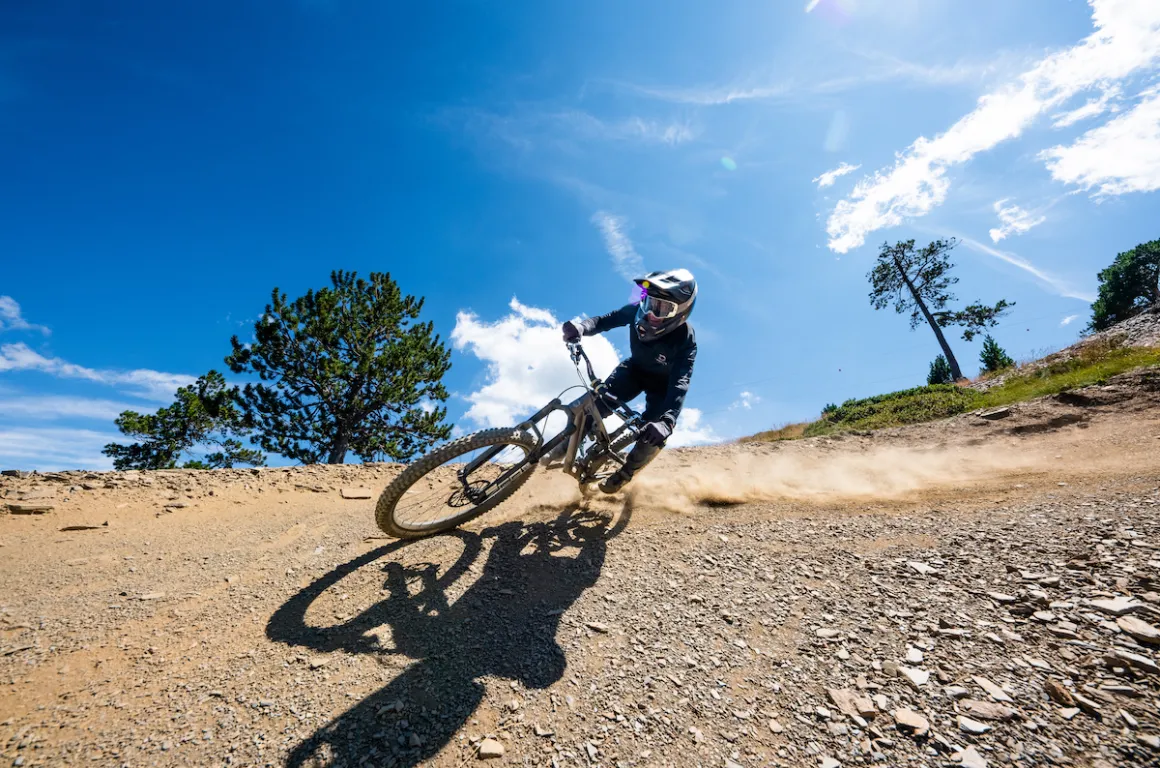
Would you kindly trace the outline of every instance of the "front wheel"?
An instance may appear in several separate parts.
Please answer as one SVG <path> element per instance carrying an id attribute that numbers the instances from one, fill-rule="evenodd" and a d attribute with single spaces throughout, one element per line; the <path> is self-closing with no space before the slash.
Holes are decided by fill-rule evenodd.
<path id="1" fill-rule="evenodd" d="M 454 528 L 493 508 L 513 494 L 530 476 L 535 467 L 527 458 L 535 446 L 535 438 L 520 429 L 502 428 L 482 431 L 460 438 L 438 448 L 407 467 L 383 491 L 376 508 L 376 523 L 386 534 L 401 538 L 418 538 Z M 464 469 L 478 460 L 478 465 L 465 475 Z"/>

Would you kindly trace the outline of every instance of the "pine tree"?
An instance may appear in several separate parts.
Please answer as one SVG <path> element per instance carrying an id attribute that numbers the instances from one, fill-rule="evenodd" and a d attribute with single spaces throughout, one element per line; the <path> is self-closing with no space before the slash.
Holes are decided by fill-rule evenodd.
<path id="1" fill-rule="evenodd" d="M 1002 299 L 991 307 L 977 302 L 957 311 L 947 310 L 948 304 L 956 299 L 949 288 L 959 281 L 948 273 L 954 266 L 947 255 L 958 243 L 952 240 L 937 240 L 920 249 L 915 249 L 915 240 L 901 241 L 892 246 L 886 243 L 882 244 L 875 268 L 868 275 L 872 288 L 869 299 L 876 310 L 891 305 L 900 314 L 909 312 L 911 330 L 925 319 L 935 335 L 951 372 L 952 381 L 963 378 L 959 365 L 942 331 L 945 326 L 963 326 L 963 339 L 970 341 L 985 328 L 995 326 L 999 317 L 1015 304 Z"/>
<path id="2" fill-rule="evenodd" d="M 262 382 L 247 384 L 237 397 L 248 424 L 256 428 L 256 442 L 265 449 L 305 463 L 342 464 L 350 451 L 365 461 L 407 459 L 450 435 L 451 426 L 444 423 L 447 392 L 440 380 L 450 367 L 450 354 L 429 322 L 417 322 L 424 300 L 404 295 L 388 273 L 371 273 L 368 281 L 357 277 L 356 273 L 337 271 L 331 274 L 331 286 L 290 301 L 276 287 L 262 317 L 254 326 L 255 342 L 245 345 L 236 336 L 231 340 L 233 351 L 225 360 L 234 374 L 255 373 Z"/>
<path id="3" fill-rule="evenodd" d="M 102 453 L 113 458 L 116 470 L 141 469 L 166 469 L 176 467 L 182 455 L 189 453 L 197 446 L 215 446 L 219 449 L 198 459 L 189 459 L 182 467 L 203 469 L 244 465 L 262 465 L 266 459 L 260 451 L 244 448 L 239 438 L 247 433 L 241 414 L 233 403 L 233 391 L 227 386 L 223 376 L 216 371 L 210 371 L 193 385 L 178 388 L 174 404 L 160 409 L 153 415 L 126 410 L 114 421 L 122 433 L 139 441 L 130 445 L 111 443 L 105 446 Z"/>
<path id="4" fill-rule="evenodd" d="M 997 371 L 1013 366 L 1014 361 L 997 343 L 990 334 L 985 336 L 983 346 L 980 355 L 983 373 L 989 373 Z"/>
<path id="5" fill-rule="evenodd" d="M 1096 302 L 1092 304 L 1093 316 L 1087 331 L 1100 331 L 1137 314 L 1160 300 L 1160 239 L 1141 244 L 1126 252 L 1118 254 L 1113 263 L 1098 274 L 1100 285 Z"/>
<path id="6" fill-rule="evenodd" d="M 927 384 L 931 385 L 952 383 L 955 379 L 953 377 L 952 370 L 947 360 L 943 355 L 938 355 L 930 366 L 927 379 Z"/>

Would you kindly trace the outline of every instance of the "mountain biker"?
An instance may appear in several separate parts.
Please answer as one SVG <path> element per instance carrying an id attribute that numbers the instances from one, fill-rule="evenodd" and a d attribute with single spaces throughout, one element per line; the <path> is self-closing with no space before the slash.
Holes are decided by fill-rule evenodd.
<path id="1" fill-rule="evenodd" d="M 604 493 L 615 493 L 628 483 L 636 473 L 655 458 L 674 429 L 690 383 L 697 349 L 693 328 L 687 322 L 697 297 L 697 282 L 686 268 L 667 271 L 655 271 L 634 281 L 642 290 L 640 301 L 598 317 L 564 322 L 562 329 L 565 342 L 576 342 L 583 336 L 601 333 L 622 326 L 630 326 L 630 357 L 619 364 L 605 381 L 608 391 L 625 403 L 644 393 L 647 402 L 642 416 L 646 424 L 624 465 L 599 485 Z"/>

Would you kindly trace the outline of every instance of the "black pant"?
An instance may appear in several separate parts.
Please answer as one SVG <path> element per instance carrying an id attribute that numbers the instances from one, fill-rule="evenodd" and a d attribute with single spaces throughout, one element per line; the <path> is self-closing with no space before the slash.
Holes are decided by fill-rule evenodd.
<path id="1" fill-rule="evenodd" d="M 642 417 L 645 422 L 658 421 L 663 414 L 663 408 L 668 392 L 668 379 L 646 374 L 632 364 L 631 360 L 625 360 L 618 365 L 605 381 L 608 390 L 616 397 L 626 403 L 645 393 L 646 402 Z"/>
<path id="2" fill-rule="evenodd" d="M 625 360 L 618 365 L 605 381 L 607 389 L 616 397 L 626 403 L 644 393 L 646 402 L 642 417 L 645 422 L 658 421 L 663 414 L 663 408 L 668 392 L 668 381 L 659 377 L 647 375 L 632 364 L 631 360 Z M 622 471 L 630 478 L 639 470 L 652 461 L 664 446 L 664 442 L 656 445 L 647 445 L 637 442 L 629 453 Z"/>

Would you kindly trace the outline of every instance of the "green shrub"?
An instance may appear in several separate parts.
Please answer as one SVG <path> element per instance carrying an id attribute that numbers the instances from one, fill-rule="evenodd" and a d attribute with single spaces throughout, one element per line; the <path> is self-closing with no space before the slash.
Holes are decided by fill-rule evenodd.
<path id="1" fill-rule="evenodd" d="M 866 430 L 928 421 L 958 414 L 976 407 L 981 397 L 978 392 L 951 384 L 939 384 L 845 402 L 839 407 L 805 429 L 804 436 L 820 435 L 836 431 L 855 429 Z"/>

